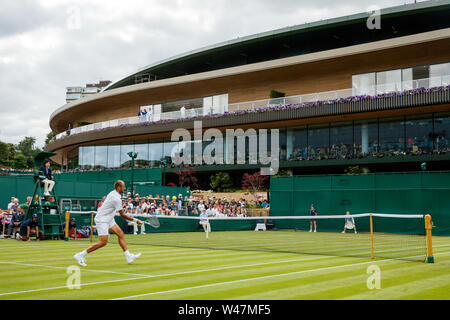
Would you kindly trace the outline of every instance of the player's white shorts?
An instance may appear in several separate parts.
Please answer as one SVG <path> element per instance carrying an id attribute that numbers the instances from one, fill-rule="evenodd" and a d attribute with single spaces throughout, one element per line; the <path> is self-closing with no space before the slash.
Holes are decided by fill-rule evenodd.
<path id="1" fill-rule="evenodd" d="M 99 222 L 96 220 L 95 220 L 98 236 L 102 236 L 109 235 L 109 229 L 113 227 L 116 223 L 114 219 L 113 219 L 109 222 Z"/>

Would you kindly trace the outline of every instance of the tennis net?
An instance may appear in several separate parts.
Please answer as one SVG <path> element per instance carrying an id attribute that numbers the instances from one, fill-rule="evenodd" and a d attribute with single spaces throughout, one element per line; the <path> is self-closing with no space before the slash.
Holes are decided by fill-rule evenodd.
<path id="1" fill-rule="evenodd" d="M 265 251 L 289 253 L 317 254 L 324 255 L 403 259 L 417 261 L 424 261 L 427 256 L 427 241 L 424 215 L 363 213 L 352 215 L 298 216 L 242 217 L 210 217 L 208 221 L 211 231 L 206 237 L 204 225 L 200 223 L 200 218 L 196 216 L 154 216 L 144 215 L 135 217 L 145 222 L 142 235 L 140 226 L 136 229 L 133 224 L 117 216 L 115 221 L 126 233 L 127 244 L 200 249 L 252 251 Z M 87 214 L 77 213 L 89 223 Z M 113 234 L 109 241 L 117 243 L 117 238 Z M 95 229 L 94 225 L 94 241 L 96 240 Z M 266 230 L 256 232 L 255 229 Z M 77 212 L 70 215 L 76 216 Z"/>

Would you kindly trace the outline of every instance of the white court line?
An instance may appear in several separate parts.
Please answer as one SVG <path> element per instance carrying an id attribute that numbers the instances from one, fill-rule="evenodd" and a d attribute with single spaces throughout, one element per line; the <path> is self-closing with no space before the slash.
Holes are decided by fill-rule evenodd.
<path id="1" fill-rule="evenodd" d="M 189 287 L 163 291 L 155 292 L 123 297 L 119 298 L 111 299 L 109 300 L 123 300 L 136 298 L 140 297 L 160 294 L 177 292 L 195 289 L 204 288 L 229 284 L 241 283 L 242 282 L 258 280 L 287 276 L 292 275 L 296 275 L 304 273 L 337 269 L 341 268 L 350 267 L 361 265 L 379 263 L 392 261 L 397 259 L 384 259 L 384 260 L 364 262 L 360 263 L 351 264 L 328 267 L 316 269 L 312 269 L 280 274 L 264 276 L 230 281 L 216 283 L 204 285 Z M 439 254 L 441 255 L 450 254 L 450 252 Z"/>
<path id="2" fill-rule="evenodd" d="M 306 261 L 326 259 L 332 258 L 328 256 L 323 257 L 319 257 L 300 259 L 295 259 L 280 261 L 276 261 L 259 263 L 244 265 L 239 265 L 229 266 L 203 270 L 196 270 L 186 271 L 168 274 L 153 275 L 145 274 L 139 274 L 118 272 L 105 270 L 83 269 L 81 271 L 118 274 L 146 277 L 154 277 L 169 276 L 186 274 L 202 272 L 215 271 L 228 269 L 248 267 L 258 266 L 265 265 L 281 263 L 297 262 Z M 29 264 L 18 262 L 4 262 L 0 261 L 0 264 L 9 264 L 27 266 L 44 268 L 55 269 L 67 269 L 67 267 L 50 266 L 46 265 Z"/>
<path id="3" fill-rule="evenodd" d="M 246 267 L 244 266 L 230 266 L 228 267 L 218 268 L 206 270 L 198 270 L 169 274 L 154 275 L 142 276 L 135 278 L 122 279 L 118 280 L 113 280 L 97 282 L 90 283 L 80 284 L 80 286 L 89 286 L 94 285 L 121 282 L 137 280 L 140 280 L 148 278 L 163 277 L 184 274 L 203 272 L 212 271 L 235 268 Z M 55 287 L 35 289 L 14 292 L 0 293 L 0 296 L 12 295 L 17 294 L 36 292 L 54 290 L 67 288 L 67 286 L 58 286 L 60 287 Z M 310 258 L 304 259 L 300 259 L 297 261 L 319 260 L 322 259 L 326 259 L 339 258 L 339 257 L 328 256 L 326 257 Z M 390 261 L 399 260 L 395 259 L 382 259 L 384 260 L 372 261 L 363 263 L 362 264 L 374 263 Z M 175 289 L 175 291 L 185 290 L 197 288 L 198 287 L 192 287 L 188 288 Z M 337 266 L 335 267 L 340 267 L 357 265 L 362 263 L 352 264 Z M 147 295 L 151 295 L 160 293 L 169 292 L 168 290 L 163 292 L 159 292 L 147 294 Z M 439 253 L 435 255 L 443 255 L 450 254 L 450 252 L 445 253 Z M 272 264 L 281 263 L 279 262 L 274 261 L 266 264 Z M 221 283 L 207 285 L 210 286 L 223 284 Z M 129 297 L 116 298 L 119 299 L 127 299 L 131 297 Z M 252 279 L 237 280 L 240 281 L 247 281 Z M 288 274 L 281 274 L 277 275 L 272 276 L 280 276 Z M 313 269 L 310 271 L 319 270 L 321 269 Z M 299 273 L 300 272 L 288 273 L 291 274 Z M 305 270 L 301 272 L 305 272 L 309 270 Z M 273 277 L 271 276 L 264 276 L 267 277 Z"/>
<path id="4" fill-rule="evenodd" d="M 86 271 L 108 273 L 114 273 L 138 276 L 138 278 L 124 279 L 120 280 L 116 280 L 97 282 L 93 283 L 81 284 L 81 286 L 114 282 L 127 281 L 138 279 L 155 278 L 196 273 L 216 271 L 230 269 L 249 267 L 282 263 L 309 261 L 325 259 L 340 258 L 338 257 L 319 257 L 300 259 L 280 261 L 267 262 L 254 264 L 244 265 L 238 265 L 215 268 L 211 269 L 195 270 L 166 274 L 149 275 L 143 274 L 119 273 L 120 272 L 86 269 L 82 269 L 82 271 Z M 39 291 L 52 290 L 66 288 L 66 286 L 62 286 L 58 287 L 53 287 L 49 288 L 35 289 L 23 291 L 14 292 L 0 293 L 0 296 Z M 66 269 L 66 267 L 56 267 L 41 265 L 24 264 L 16 263 L 0 262 L 2 264 L 14 264 L 30 266 L 37 267 L 49 268 Z"/>

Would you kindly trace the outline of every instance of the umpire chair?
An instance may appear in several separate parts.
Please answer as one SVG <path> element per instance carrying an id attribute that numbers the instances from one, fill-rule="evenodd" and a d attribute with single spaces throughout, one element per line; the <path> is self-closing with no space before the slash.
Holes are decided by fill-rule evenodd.
<path id="1" fill-rule="evenodd" d="M 52 189 L 49 196 L 44 196 L 43 181 L 46 178 L 43 174 L 43 172 L 35 171 L 33 177 L 35 187 L 31 202 L 28 208 L 25 216 L 25 220 L 30 219 L 34 213 L 38 215 L 39 227 L 43 239 L 61 239 L 64 235 L 61 216 L 57 199 L 55 192 L 55 188 Z M 46 159 L 56 155 L 55 153 L 45 152 L 40 152 L 34 159 L 34 166 L 40 168 L 45 160 Z"/>

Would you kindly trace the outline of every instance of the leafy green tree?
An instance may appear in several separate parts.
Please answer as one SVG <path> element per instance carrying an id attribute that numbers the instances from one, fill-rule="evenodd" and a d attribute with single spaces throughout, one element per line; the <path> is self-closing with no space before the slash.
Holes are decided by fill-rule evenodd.
<path id="1" fill-rule="evenodd" d="M 9 159 L 9 149 L 7 144 L 3 142 L 0 142 L 0 164 L 1 164 L 5 165 L 6 163 Z"/>
<path id="2" fill-rule="evenodd" d="M 0 140 L 0 165 L 8 167 L 13 167 L 13 161 L 16 154 L 17 153 L 16 148 L 13 144 L 2 142 Z"/>
<path id="3" fill-rule="evenodd" d="M 233 184 L 231 179 L 228 173 L 218 172 L 218 173 L 210 177 L 210 185 L 213 190 L 219 192 L 229 191 L 232 190 Z"/>
<path id="4" fill-rule="evenodd" d="M 28 157 L 26 156 L 22 153 L 17 153 L 15 157 L 14 158 L 14 163 L 13 167 L 16 169 L 27 169 L 28 167 Z"/>
<path id="5" fill-rule="evenodd" d="M 18 146 L 19 152 L 20 150 L 22 154 L 26 156 L 33 156 L 34 152 L 34 145 L 36 141 L 37 140 L 33 137 L 26 137 L 21 141 L 19 142 Z"/>
<path id="6" fill-rule="evenodd" d="M 26 168 L 33 168 L 34 164 L 34 157 L 41 151 L 40 149 L 35 147 L 36 138 L 32 137 L 26 137 L 21 141 L 20 141 L 17 147 L 21 154 L 25 156 Z"/>
<path id="7" fill-rule="evenodd" d="M 53 132 L 49 132 L 46 137 L 45 144 L 46 145 L 50 142 L 53 137 Z"/>

